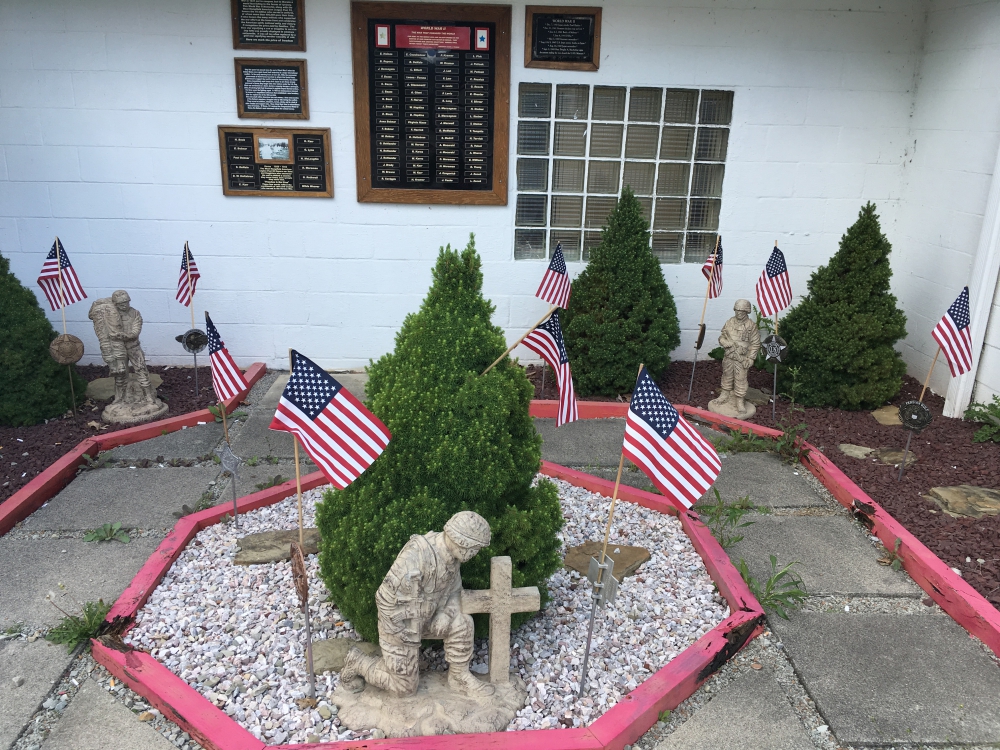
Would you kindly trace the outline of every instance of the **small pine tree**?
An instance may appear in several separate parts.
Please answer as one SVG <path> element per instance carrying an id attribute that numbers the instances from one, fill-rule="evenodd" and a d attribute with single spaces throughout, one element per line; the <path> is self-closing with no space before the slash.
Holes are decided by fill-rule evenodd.
<path id="1" fill-rule="evenodd" d="M 626 188 L 603 229 L 601 244 L 592 250 L 588 266 L 574 282 L 568 309 L 564 316 L 564 334 L 577 392 L 583 396 L 596 394 L 611 396 L 632 391 L 638 365 L 643 362 L 656 378 L 669 366 L 671 351 L 680 343 L 680 332 L 675 303 L 656 259 L 649 248 L 649 229 L 639 203 L 630 189 Z"/>
<path id="2" fill-rule="evenodd" d="M 906 365 L 893 345 L 906 335 L 904 313 L 896 307 L 896 298 L 889 291 L 892 270 L 889 263 L 890 243 L 882 233 L 875 205 L 869 202 L 860 210 L 858 219 L 841 238 L 840 248 L 827 265 L 815 270 L 808 283 L 808 294 L 781 322 L 779 332 L 788 342 L 789 354 L 787 365 L 799 368 L 797 399 L 808 406 L 829 406 L 853 410 L 878 407 L 899 393 Z M 779 378 L 788 379 L 788 367 L 780 367 Z"/>
<path id="3" fill-rule="evenodd" d="M 333 600 L 364 638 L 377 640 L 376 591 L 398 553 L 411 535 L 440 529 L 459 510 L 474 510 L 486 518 L 492 529 L 492 543 L 461 568 L 466 588 L 489 588 L 490 557 L 507 555 L 513 559 L 513 586 L 538 586 L 546 600 L 546 580 L 561 563 L 557 533 L 563 522 L 555 486 L 546 480 L 531 486 L 540 465 L 540 440 L 528 411 L 533 390 L 522 369 L 506 359 L 485 376 L 479 374 L 506 349 L 502 331 L 491 324 L 492 304 L 482 296 L 481 262 L 472 238 L 463 253 L 442 248 L 433 273 L 433 284 L 419 311 L 407 316 L 397 336 L 395 350 L 369 366 L 368 405 L 393 433 L 385 452 L 345 491 L 327 491 L 317 509 L 317 523 L 321 534 L 320 571 Z M 514 626 L 532 615 L 525 613 L 514 617 Z M 485 617 L 476 627 L 484 633 Z"/>
<path id="4" fill-rule="evenodd" d="M 72 405 L 70 385 L 66 367 L 55 362 L 49 352 L 49 345 L 57 335 L 31 290 L 22 285 L 10 270 L 9 260 L 0 255 L 0 375 L 0 425 L 9 426 L 31 425 L 65 413 Z M 86 388 L 86 382 L 72 369 L 77 398 L 82 398 Z"/>

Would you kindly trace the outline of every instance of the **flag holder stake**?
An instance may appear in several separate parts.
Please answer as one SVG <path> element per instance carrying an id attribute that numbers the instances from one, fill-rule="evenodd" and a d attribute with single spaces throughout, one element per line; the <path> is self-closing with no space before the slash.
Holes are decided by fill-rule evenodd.
<path id="1" fill-rule="evenodd" d="M 558 308 L 553 304 L 546 313 L 532 326 L 516 341 L 512 344 L 491 364 L 481 373 L 481 376 L 486 374 L 502 360 L 528 336 L 533 331 L 547 319 L 551 316 L 553 312 Z"/>
<path id="2" fill-rule="evenodd" d="M 926 391 L 934 368 L 939 355 L 941 351 L 941 347 L 939 346 L 933 359 L 918 399 L 922 403 Z"/>
<path id="3" fill-rule="evenodd" d="M 293 444 L 295 472 L 298 512 L 299 538 L 299 545 L 304 546 L 302 496 L 299 458 L 299 448 L 297 436 L 293 433 Z M 290 379 L 294 371 L 294 365 L 292 357 L 292 350 L 289 348 Z"/>
<path id="4" fill-rule="evenodd" d="M 689 384 L 689 388 L 687 401 L 690 405 L 698 353 L 704 340 L 705 328 L 704 321 L 715 270 L 718 253 L 718 248 L 721 242 L 721 235 L 717 235 L 717 240 L 715 248 L 712 255 L 712 264 L 710 273 L 708 279 L 705 297 L 698 330 L 698 334 L 695 346 L 695 352 Z"/>
<path id="5" fill-rule="evenodd" d="M 185 241 L 185 264 L 189 294 L 188 306 L 190 307 L 192 329 L 196 328 L 194 313 L 193 297 L 194 291 L 191 280 L 190 263 L 191 261 L 188 241 Z M 195 402 L 197 405 L 199 398 L 198 369 L 197 362 L 197 353 L 192 351 L 194 362 L 195 398 Z"/>
<path id="6" fill-rule="evenodd" d="M 306 655 L 309 680 L 309 698 L 313 707 L 316 703 L 315 673 L 314 668 L 309 607 L 308 601 L 309 591 L 307 573 L 305 567 L 304 554 L 300 545 L 293 542 L 290 546 L 290 559 L 294 585 L 300 601 L 300 605 L 304 615 L 306 636 Z"/>
<path id="7" fill-rule="evenodd" d="M 62 258 L 62 251 L 58 236 L 55 237 L 56 251 L 56 261 L 59 282 L 60 298 L 60 309 L 62 320 L 64 335 L 67 335 L 67 328 L 65 312 L 66 302 L 61 262 Z M 75 406 L 75 388 L 72 376 L 72 365 L 67 365 L 71 394 L 71 407 L 74 419 L 77 420 L 77 412 Z"/>
<path id="8" fill-rule="evenodd" d="M 939 355 L 941 351 L 940 345 L 935 354 L 921 390 L 918 400 L 921 404 L 926 391 L 934 368 Z M 900 471 L 896 481 L 901 481 L 905 470 L 906 462 L 908 456 L 908 452 L 913 433 L 913 430 L 908 430 L 908 436 L 904 450 L 904 455 L 900 467 Z"/>
<path id="9" fill-rule="evenodd" d="M 543 360 L 542 367 L 541 390 L 541 398 L 544 399 L 545 397 L 545 383 L 547 367 L 545 362 Z"/>
<path id="10" fill-rule="evenodd" d="M 586 685 L 588 665 L 596 614 L 598 593 L 604 571 L 603 567 L 599 566 L 592 597 L 592 608 L 590 616 L 586 646 L 581 671 L 578 700 L 582 699 Z M 606 527 L 599 565 L 604 567 L 613 518 L 624 461 L 624 450 L 622 450 L 611 502 L 608 521 Z M 644 365 L 640 364 L 639 373 L 641 374 Z"/>

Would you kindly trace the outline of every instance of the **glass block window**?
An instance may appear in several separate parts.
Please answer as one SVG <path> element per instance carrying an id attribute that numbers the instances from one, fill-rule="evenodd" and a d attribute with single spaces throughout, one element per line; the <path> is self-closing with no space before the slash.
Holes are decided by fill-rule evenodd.
<path id="1" fill-rule="evenodd" d="M 521 83 L 518 88 L 516 158 L 515 259 L 547 259 L 560 242 L 567 261 L 588 261 L 591 250 L 601 243 L 601 230 L 625 186 L 631 187 L 651 228 L 651 251 L 663 263 L 703 263 L 714 247 L 719 221 L 733 103 L 733 91 L 570 84 Z"/>

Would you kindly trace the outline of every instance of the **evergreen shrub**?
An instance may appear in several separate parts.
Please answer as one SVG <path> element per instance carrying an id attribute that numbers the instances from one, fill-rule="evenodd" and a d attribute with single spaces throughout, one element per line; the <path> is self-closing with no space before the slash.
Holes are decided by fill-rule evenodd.
<path id="1" fill-rule="evenodd" d="M 533 389 L 522 369 L 506 358 L 485 376 L 479 374 L 506 349 L 503 332 L 490 322 L 494 307 L 482 294 L 481 262 L 472 239 L 462 253 L 442 247 L 433 274 L 433 284 L 419 311 L 407 316 L 397 336 L 395 350 L 369 366 L 367 405 L 387 425 L 393 436 L 385 452 L 345 491 L 328 490 L 316 511 L 321 538 L 319 567 L 332 599 L 365 639 L 377 640 L 376 591 L 399 551 L 411 535 L 441 529 L 453 513 L 471 509 L 486 518 L 492 529 L 492 544 L 462 566 L 463 585 L 469 589 L 488 588 L 491 556 L 511 556 L 514 587 L 538 585 L 544 603 L 547 599 L 546 580 L 561 564 L 560 542 L 556 535 L 563 522 L 555 486 L 547 480 L 532 484 L 540 465 L 540 440 L 528 411 Z M 477 631 L 486 634 L 486 618 L 477 615 Z M 514 615 L 514 627 L 533 613 Z"/>
<path id="2" fill-rule="evenodd" d="M 858 219 L 842 237 L 839 249 L 827 265 L 815 270 L 808 283 L 808 294 L 780 323 L 780 334 L 788 343 L 788 366 L 779 367 L 779 379 L 789 381 L 789 367 L 799 367 L 798 400 L 806 406 L 829 406 L 852 410 L 878 407 L 896 395 L 901 387 L 905 364 L 893 345 L 906 335 L 904 313 L 898 309 L 889 285 L 892 272 L 889 261 L 891 245 L 881 230 L 875 205 L 869 202 L 860 210 Z"/>
<path id="3" fill-rule="evenodd" d="M 0 255 L 0 374 L 0 426 L 22 426 L 35 424 L 62 414 L 72 407 L 72 397 L 66 367 L 55 362 L 49 352 L 49 345 L 57 335 L 31 290 L 22 285 L 10 270 L 9 260 Z M 83 400 L 87 383 L 72 368 L 72 375 L 78 400 Z"/>
<path id="4" fill-rule="evenodd" d="M 600 245 L 592 250 L 587 267 L 574 282 L 568 309 L 563 317 L 565 341 L 573 372 L 575 387 L 579 395 L 615 395 L 632 391 L 638 366 L 642 362 L 657 379 L 669 365 L 671 351 L 680 343 L 680 331 L 675 304 L 658 262 L 649 247 L 649 227 L 631 190 L 626 188 L 604 227 Z"/>

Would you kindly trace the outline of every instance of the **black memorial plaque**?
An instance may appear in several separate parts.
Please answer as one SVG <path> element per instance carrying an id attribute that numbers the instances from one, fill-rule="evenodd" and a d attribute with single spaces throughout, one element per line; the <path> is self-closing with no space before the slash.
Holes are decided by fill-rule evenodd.
<path id="1" fill-rule="evenodd" d="M 599 63 L 601 8 L 527 6 L 526 11 L 525 67 L 542 67 L 593 71 L 598 69 Z"/>
<path id="2" fill-rule="evenodd" d="M 333 189 L 330 165 L 330 129 L 252 129 L 219 126 L 224 195 L 249 196 L 332 197 Z"/>
<path id="3" fill-rule="evenodd" d="M 264 117 L 282 119 L 309 119 L 306 66 L 306 60 L 259 59 L 236 58 L 235 63 L 237 90 L 238 116 L 242 118 L 249 117 Z"/>
<path id="4" fill-rule="evenodd" d="M 303 0 L 231 0 L 231 7 L 234 49 L 279 49 L 297 51 L 305 51 L 305 25 Z"/>
<path id="5" fill-rule="evenodd" d="M 370 126 L 372 183 L 375 188 L 399 188 L 429 190 L 492 190 L 495 82 L 495 57 L 493 51 L 496 23 L 461 22 L 427 24 L 370 19 L 368 25 L 369 38 Z"/>

